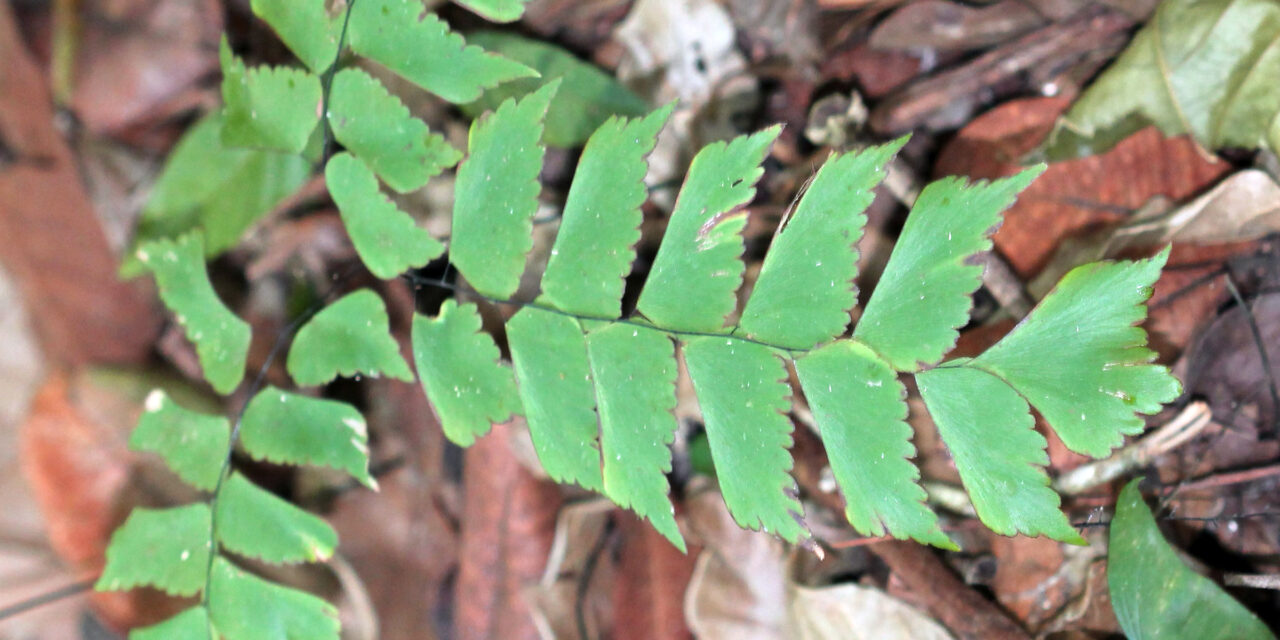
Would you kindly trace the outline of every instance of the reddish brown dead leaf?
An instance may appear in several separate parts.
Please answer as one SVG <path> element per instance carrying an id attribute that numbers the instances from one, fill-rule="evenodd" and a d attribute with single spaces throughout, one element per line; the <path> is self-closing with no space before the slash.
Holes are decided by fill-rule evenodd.
<path id="1" fill-rule="evenodd" d="M 56 362 L 137 362 L 146 357 L 161 321 L 146 285 L 120 283 L 116 277 L 117 262 L 89 201 L 69 149 L 56 131 L 47 85 L 30 55 L 23 47 L 8 3 L 0 7 L 0 106 L 0 147 L 8 161 L 0 164 L 0 238 L 8 239 L 0 246 L 0 259 L 17 281 L 46 354 Z"/>
<path id="2" fill-rule="evenodd" d="M 367 588 L 377 614 L 380 638 L 387 640 L 429 640 L 436 637 L 434 622 L 439 619 L 442 587 L 448 574 L 456 567 L 456 541 L 430 498 L 428 483 L 424 483 L 415 469 L 407 468 L 379 478 L 380 491 L 374 494 L 364 491 L 352 491 L 339 499 L 329 519 L 339 534 L 342 554 L 348 559 Z"/>
<path id="3" fill-rule="evenodd" d="M 556 513 L 561 504 L 560 489 L 552 482 L 538 480 L 523 468 L 508 448 L 507 425 L 495 425 L 492 432 L 466 451 L 464 477 L 465 504 L 462 521 L 459 574 L 456 585 L 455 620 L 459 638 L 466 640 L 539 640 L 524 593 L 526 587 L 537 582 L 543 571 L 554 534 Z"/>
<path id="4" fill-rule="evenodd" d="M 686 554 L 680 552 L 651 526 L 628 512 L 618 512 L 616 516 L 622 533 L 622 546 L 614 589 L 614 639 L 619 640 L 647 640 L 653 638 L 677 640 L 692 637 L 684 617 L 684 596 L 693 572 L 699 549 L 693 548 Z"/>
<path id="5" fill-rule="evenodd" d="M 1060 543 L 1046 538 L 1031 538 L 1024 536 L 1010 537 L 991 535 L 992 553 L 996 559 L 996 571 L 991 586 L 1001 604 L 1031 628 L 1035 628 L 1044 618 L 1062 606 L 1070 594 L 1064 587 L 1062 581 L 1054 579 L 1064 561 Z"/>
<path id="6" fill-rule="evenodd" d="M 31 487 L 45 519 L 48 540 L 57 554 L 78 573 L 91 579 L 103 568 L 105 550 L 112 532 L 124 519 L 128 506 L 119 499 L 129 477 L 132 456 L 125 447 L 125 435 L 114 422 L 100 419 L 93 407 L 103 408 L 101 401 L 80 397 L 101 391 L 78 381 L 74 387 L 64 375 L 56 374 L 47 381 L 34 398 L 28 418 L 21 431 L 20 440 L 24 476 Z M 91 601 L 108 624 L 118 630 L 157 621 L 173 612 L 173 601 L 152 590 L 93 593 Z"/>
<path id="7" fill-rule="evenodd" d="M 1151 127 L 1135 134 L 1105 154 L 1054 164 L 1021 195 L 1016 204 L 1005 213 L 1005 223 L 994 237 L 996 247 L 1024 280 L 1036 275 L 1064 237 L 1085 231 L 1091 227 L 1120 220 L 1158 194 L 1178 200 L 1191 195 L 1220 179 L 1230 168 L 1226 162 L 1212 162 L 1196 150 L 1194 143 L 1184 138 L 1166 139 Z M 1037 146 L 1070 102 L 1067 98 L 1036 98 L 1008 102 L 973 120 L 939 155 L 935 175 L 962 175 L 974 178 L 995 178 L 1010 175 L 1022 168 L 1018 160 Z"/>

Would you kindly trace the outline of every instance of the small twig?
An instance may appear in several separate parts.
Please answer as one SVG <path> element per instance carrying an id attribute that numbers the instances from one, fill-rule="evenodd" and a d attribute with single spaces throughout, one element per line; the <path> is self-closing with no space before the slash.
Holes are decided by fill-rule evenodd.
<path id="1" fill-rule="evenodd" d="M 587 606 L 586 602 L 592 580 L 600 558 L 603 554 L 606 546 L 614 531 L 615 523 L 611 517 L 605 520 L 603 529 L 586 557 L 576 584 L 574 613 L 576 626 L 580 640 L 591 640 L 586 612 Z"/>
<path id="2" fill-rule="evenodd" d="M 1134 469 L 1146 465 L 1154 458 L 1180 446 L 1196 436 L 1211 422 L 1212 414 L 1206 402 L 1197 401 L 1188 405 L 1176 417 L 1147 436 L 1123 448 L 1108 458 L 1080 466 L 1059 476 L 1053 486 L 1060 494 L 1073 495 L 1081 493 L 1122 476 Z"/>
<path id="3" fill-rule="evenodd" d="M 1177 493 L 1200 490 L 1249 482 L 1271 476 L 1280 475 L 1280 463 L 1243 470 L 1210 475 L 1175 486 L 1170 488 L 1171 493 Z"/>
<path id="4" fill-rule="evenodd" d="M 0 620 L 4 620 L 48 604 L 71 597 L 92 589 L 97 578 L 74 583 L 31 597 L 10 605 L 0 608 Z"/>
<path id="5" fill-rule="evenodd" d="M 1222 581 L 1225 586 L 1230 586 L 1254 588 L 1261 589 L 1280 590 L 1280 574 L 1252 574 L 1226 573 L 1222 575 Z"/>

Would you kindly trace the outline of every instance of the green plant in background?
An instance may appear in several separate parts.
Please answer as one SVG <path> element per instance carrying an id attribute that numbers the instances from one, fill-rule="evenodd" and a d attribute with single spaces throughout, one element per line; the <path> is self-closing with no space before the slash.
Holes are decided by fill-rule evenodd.
<path id="1" fill-rule="evenodd" d="M 1110 532 L 1108 576 L 1112 604 L 1121 627 L 1131 640 L 1266 640 L 1275 638 L 1265 624 L 1212 581 L 1188 568 L 1162 536 L 1153 516 L 1143 501 L 1139 488 L 1142 478 L 1129 481 L 1120 494 Z"/>
<path id="2" fill-rule="evenodd" d="M 1051 159 L 1066 159 L 1105 151 L 1145 126 L 1155 125 L 1167 136 L 1188 134 L 1206 149 L 1239 148 L 1264 148 L 1280 154 L 1280 91 L 1276 91 L 1276 78 L 1280 77 L 1280 5 L 1272 0 L 1165 0 L 1112 65 L 1090 84 L 1056 126 L 1042 150 Z"/>
<path id="3" fill-rule="evenodd" d="M 743 215 L 778 127 L 707 146 L 693 160 L 634 314 L 623 318 L 621 300 L 639 236 L 648 155 L 673 106 L 644 115 L 607 117 L 585 144 L 536 301 L 525 305 L 506 325 L 513 366 L 500 363 L 498 346 L 481 327 L 476 304 L 447 301 L 436 318 L 415 316 L 411 333 L 416 373 L 449 438 L 464 446 L 515 414 L 525 415 L 539 458 L 551 477 L 597 491 L 646 518 L 678 548 L 685 548 L 668 497 L 679 350 L 696 390 L 722 494 L 737 523 L 795 542 L 809 536 L 791 475 L 788 363 L 815 416 L 854 529 L 952 548 L 918 481 L 901 373 L 913 374 L 982 521 L 1001 534 L 1023 533 L 1083 544 L 1061 511 L 1044 469 L 1046 440 L 1034 430 L 1030 407 L 1037 408 L 1071 450 L 1104 456 L 1178 392 L 1178 383 L 1154 359 L 1137 324 L 1168 252 L 1144 261 L 1088 264 L 1073 271 L 1002 341 L 977 358 L 943 361 L 967 320 L 999 215 L 1043 168 L 984 184 L 945 178 L 926 187 L 912 209 L 893 254 L 852 335 L 847 335 L 864 211 L 904 140 L 830 157 L 778 232 L 739 320 L 729 327 L 743 275 Z M 449 257 L 478 296 L 501 302 L 512 298 L 530 252 L 549 114 L 574 74 L 516 90 L 472 123 L 465 159 L 366 72 L 344 63 L 347 48 L 451 102 L 472 103 L 503 82 L 537 76 L 531 68 L 467 44 L 416 0 L 358 0 L 334 17 L 320 0 L 254 0 L 253 10 L 274 28 L 307 68 L 248 68 L 223 45 L 225 108 L 202 124 L 178 147 L 139 230 L 138 266 L 154 273 L 163 299 L 187 330 L 211 387 L 225 395 L 242 384 L 250 331 L 214 295 L 204 263 L 300 182 L 298 164 L 320 159 L 328 188 L 362 262 L 378 277 L 392 279 L 444 254 L 446 246 L 417 227 L 380 189 L 411 192 L 459 161 Z M 322 599 L 257 578 L 236 566 L 235 556 L 282 564 L 326 559 L 337 538 L 323 521 L 262 490 L 230 467 L 235 446 L 258 460 L 337 467 L 370 487 L 364 420 L 350 405 L 256 385 L 236 421 L 184 411 L 163 395 L 152 395 L 131 444 L 160 455 L 183 480 L 208 493 L 207 501 L 165 510 L 138 509 L 113 537 L 100 589 L 145 585 L 200 598 L 198 605 L 156 627 L 136 632 L 138 638 L 337 638 L 335 612 Z M 416 378 L 389 334 L 387 310 L 375 292 L 358 289 L 318 312 L 296 334 L 285 365 L 294 382 L 304 388 L 355 375 Z M 212 195 L 232 181 L 248 181 L 252 206 L 229 213 Z M 196 187 L 192 167 L 202 148 L 235 162 Z M 462 2 L 495 20 L 519 17 L 520 2 Z M 346 150 L 326 158 L 330 138 Z"/>

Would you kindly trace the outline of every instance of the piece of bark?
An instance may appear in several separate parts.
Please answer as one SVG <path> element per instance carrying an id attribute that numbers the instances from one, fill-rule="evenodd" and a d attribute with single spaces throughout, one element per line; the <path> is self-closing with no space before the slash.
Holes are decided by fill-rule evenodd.
<path id="1" fill-rule="evenodd" d="M 0 6 L 0 123 L 0 259 L 18 284 L 43 349 L 54 363 L 135 363 L 146 359 L 162 321 L 147 283 L 121 283 L 117 278 L 117 262 L 84 188 L 70 150 L 57 131 L 47 82 L 19 37 L 9 3 Z"/>
<path id="2" fill-rule="evenodd" d="M 992 50 L 960 66 L 918 81 L 886 98 L 872 110 L 869 122 L 870 128 L 884 135 L 896 135 L 920 128 L 939 130 L 956 127 L 966 122 L 977 109 L 1004 96 L 1023 92 L 1062 73 L 1077 62 L 1095 59 L 1118 51 L 1127 40 L 1126 30 L 1134 24 L 1129 14 L 1099 6 L 1091 6 L 1069 20 L 1048 25 Z"/>

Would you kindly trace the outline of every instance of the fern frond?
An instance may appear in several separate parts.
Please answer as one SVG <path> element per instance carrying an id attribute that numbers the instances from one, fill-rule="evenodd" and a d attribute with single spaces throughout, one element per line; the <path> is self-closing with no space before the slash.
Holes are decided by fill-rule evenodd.
<path id="1" fill-rule="evenodd" d="M 422 267 L 444 252 L 444 246 L 424 229 L 419 228 L 408 214 L 402 211 L 379 190 L 377 179 L 365 163 L 343 151 L 330 159 L 325 168 L 326 185 L 339 211 L 345 227 L 359 256 L 370 272 L 382 279 L 392 279 L 411 268 Z"/>
<path id="2" fill-rule="evenodd" d="M 129 440 L 130 450 L 157 453 L 181 479 L 199 489 L 213 490 L 221 474 L 222 456 L 229 446 L 231 425 L 225 417 L 203 414 L 180 407 L 163 390 L 155 389 L 147 396 L 142 414 Z"/>
<path id="3" fill-rule="evenodd" d="M 459 305 L 452 299 L 442 305 L 438 318 L 414 316 L 412 333 L 413 354 L 425 395 L 430 399 L 446 436 L 459 445 L 468 446 L 478 437 L 488 432 L 492 424 L 504 422 L 514 415 L 523 413 L 511 370 L 498 362 L 500 353 L 492 338 L 481 330 L 481 320 L 474 304 Z"/>
<path id="4" fill-rule="evenodd" d="M 1049 486 L 1049 478 L 1042 469 L 1049 461 L 1044 437 L 1034 430 L 1034 422 L 1026 401 L 1002 380 L 987 372 L 964 366 L 946 366 L 919 373 L 916 377 L 921 394 L 954 461 L 965 487 L 982 522 L 997 533 L 1010 536 L 1021 533 L 1031 536 L 1043 535 L 1074 544 L 1085 544 L 1084 539 L 1075 531 L 1059 508 L 1060 498 Z"/>
<path id="5" fill-rule="evenodd" d="M 991 248 L 990 236 L 1000 224 L 1002 211 L 1012 204 L 1014 197 L 1045 169 L 1043 165 L 1008 178 L 966 186 L 961 178 L 946 178 L 928 185 L 920 194 L 909 215 L 894 250 L 853 334 L 900 371 L 915 371 L 924 366 L 935 364 L 954 346 L 959 328 L 968 321 L 972 295 L 981 284 L 982 266 L 975 256 Z"/>
<path id="6" fill-rule="evenodd" d="M 241 570 L 224 558 L 220 557 L 214 560 L 208 599 L 208 608 L 213 628 L 226 640 L 279 640 L 284 639 L 339 640 L 339 626 L 336 609 L 326 601 L 306 593 L 274 584 Z"/>
<path id="7" fill-rule="evenodd" d="M 658 331 L 640 326 L 611 323 L 593 328 L 586 338 L 599 413 L 605 494 L 612 500 L 646 518 L 678 549 L 685 549 L 668 496 L 669 488 L 666 475 L 671 469 L 670 446 L 674 440 L 677 424 L 672 411 L 676 406 L 675 385 L 678 372 L 672 339 Z"/>
<path id="8" fill-rule="evenodd" d="M 541 281 L 544 300 L 564 311 L 590 317 L 613 318 L 620 317 L 624 280 L 635 257 L 634 245 L 640 239 L 641 207 L 648 197 L 644 182 L 647 167 L 646 156 L 652 151 L 658 134 L 674 108 L 674 102 L 640 119 L 610 118 L 591 136 L 582 154 L 566 201 L 561 224 Z"/>
<path id="9" fill-rule="evenodd" d="M 770 348 L 754 343 L 727 337 L 698 337 L 685 341 L 682 350 L 706 425 L 712 455 L 726 504 L 738 525 L 772 533 L 792 543 L 809 535 L 795 484 L 789 473 L 792 463 L 788 450 L 791 445 L 791 421 L 784 415 L 790 408 L 786 369 L 783 360 Z"/>
<path id="10" fill-rule="evenodd" d="M 524 96 L 553 81 L 562 81 L 561 89 L 552 100 L 547 116 L 543 140 L 549 147 L 570 149 L 580 147 L 611 117 L 638 117 L 650 112 L 650 105 L 608 73 L 559 46 L 550 42 L 525 37 L 511 31 L 480 30 L 467 33 L 468 42 L 509 59 L 526 65 L 537 72 L 539 76 L 508 81 L 488 90 L 477 100 L 460 106 L 463 113 L 473 118 L 496 108 L 508 98 Z"/>
<path id="11" fill-rule="evenodd" d="M 527 422 L 535 449 L 547 474 L 558 482 L 577 483 L 586 489 L 603 490 L 595 397 L 587 351 L 587 344 L 580 322 L 568 316 L 527 306 L 506 323 L 507 337 Z"/>
<path id="12" fill-rule="evenodd" d="M 891 366 L 867 347 L 856 341 L 842 340 L 821 347 L 796 360 L 795 368 L 825 445 L 832 470 L 846 500 L 846 517 L 858 532 L 868 536 L 891 535 L 945 548 L 957 548 L 939 528 L 937 516 L 926 505 L 926 492 L 918 485 L 919 471 L 910 461 L 916 453 L 911 441 L 912 429 L 905 421 L 908 414 L 905 389 Z"/>
<path id="13" fill-rule="evenodd" d="M 384 301 L 370 289 L 361 289 L 342 297 L 311 318 L 297 333 L 290 348 L 286 363 L 289 374 L 299 386 L 313 386 L 327 383 L 339 376 L 347 377 L 365 375 L 376 378 L 382 375 L 409 382 L 414 376 L 399 351 L 399 346 L 389 333 L 389 321 Z"/>
<path id="14" fill-rule="evenodd" d="M 152 586 L 173 595 L 190 596 L 200 592 L 204 588 L 209 555 L 209 534 L 211 527 L 211 512 L 207 504 L 198 503 L 169 509 L 135 508 L 123 525 L 114 532 L 106 552 L 106 565 L 94 588 L 110 590 L 125 590 L 140 586 Z"/>
<path id="15" fill-rule="evenodd" d="M 250 400 L 241 418 L 240 441 L 247 453 L 255 459 L 280 464 L 325 466 L 346 472 L 366 487 L 376 490 L 378 485 L 368 472 L 368 436 L 365 420 L 355 408 L 342 402 L 305 396 L 268 386 Z"/>
<path id="16" fill-rule="evenodd" d="M 201 606 L 194 606 L 166 620 L 151 626 L 130 631 L 129 640 L 219 640 L 210 636 L 211 626 L 209 621 L 207 608 Z"/>
<path id="17" fill-rule="evenodd" d="M 885 177 L 887 164 L 907 140 L 903 139 L 859 152 L 834 155 L 823 164 L 792 215 L 783 222 L 769 249 L 739 324 L 748 337 L 791 348 L 806 349 L 842 334 L 849 323 L 849 311 L 856 304 L 857 245 L 866 222 L 865 211 L 874 198 L 873 190 Z"/>
<path id="18" fill-rule="evenodd" d="M 559 85 L 554 83 L 519 100 L 508 100 L 496 111 L 472 123 L 469 139 L 469 155 L 459 168 L 455 188 L 454 220 L 451 239 L 450 258 L 467 277 L 468 282 L 482 294 L 499 298 L 510 297 L 518 287 L 528 253 L 532 246 L 532 218 L 537 211 L 540 188 L 538 177 L 542 167 L 544 148 L 540 140 L 548 104 Z"/>
<path id="19" fill-rule="evenodd" d="M 324 0 L 252 0 L 251 7 L 254 14 L 269 24 L 281 39 L 308 68 L 317 74 L 326 71 L 336 60 L 341 24 L 327 13 Z"/>
<path id="20" fill-rule="evenodd" d="M 504 23 L 518 21 L 525 11 L 525 4 L 530 0 L 454 0 L 460 5 L 465 7 L 479 15 L 495 22 Z"/>
<path id="21" fill-rule="evenodd" d="M 220 57 L 223 74 L 222 91 L 224 101 L 222 138 L 224 143 L 231 146 L 262 149 L 295 154 L 302 152 L 318 125 L 322 91 L 319 77 L 298 69 L 265 66 L 248 69 L 243 62 L 234 56 L 224 35 L 220 45 Z"/>
<path id="22" fill-rule="evenodd" d="M 210 282 L 204 259 L 203 241 L 200 232 L 191 232 L 175 240 L 159 240 L 145 244 L 137 252 L 137 258 L 154 274 L 161 299 L 185 329 L 187 338 L 193 342 L 205 377 L 216 391 L 226 394 L 234 389 L 243 378 L 251 334 L 250 325 L 234 315 L 219 299 Z"/>
<path id="23" fill-rule="evenodd" d="M 152 190 L 138 223 L 135 235 L 135 249 L 155 240 L 175 238 L 198 228 L 203 233 L 205 257 L 218 255 L 238 242 L 247 229 L 300 187 L 311 173 L 311 163 L 303 157 L 255 149 L 236 149 L 223 144 L 223 113 L 216 113 L 202 119 L 187 132 L 174 148 Z M 134 277 L 144 272 L 144 265 L 136 259 L 136 249 L 122 262 L 121 276 Z"/>
<path id="24" fill-rule="evenodd" d="M 449 30 L 446 24 L 433 13 L 425 13 L 421 0 L 358 0 L 350 10 L 348 33 L 351 49 L 385 66 L 406 79 L 450 102 L 463 103 L 477 99 L 483 90 L 512 79 L 537 76 L 536 72 L 521 64 L 486 52 L 478 47 L 466 45 L 461 36 Z"/>
<path id="25" fill-rule="evenodd" d="M 343 69 L 333 77 L 328 117 L 335 138 L 354 155 L 365 163 L 389 186 L 397 192 L 404 193 L 420 188 L 432 177 L 457 163 L 461 156 L 441 135 L 432 133 L 424 122 L 411 116 L 407 108 L 378 81 L 364 71 L 357 69 Z"/>
<path id="26" fill-rule="evenodd" d="M 1043 416 L 1069 449 L 1097 457 L 1105 456 L 1128 435 L 1140 434 L 1146 424 L 1135 413 L 1152 414 L 1180 394 L 1180 384 L 1164 367 L 1151 364 L 1157 355 L 1146 347 L 1146 333 L 1138 325 L 1146 316 L 1145 302 L 1169 254 L 1168 248 L 1156 257 L 1143 261 L 1094 263 L 1071 270 L 1015 329 L 970 364 L 1000 376 L 1028 400 Z"/>
<path id="27" fill-rule="evenodd" d="M 745 224 L 745 214 L 737 209 L 754 197 L 756 182 L 762 174 L 761 164 L 769 147 L 781 130 L 779 125 L 760 132 L 710 145 L 701 150 L 693 160 L 671 216 L 666 232 L 637 304 L 638 311 L 657 326 L 682 331 L 711 332 L 723 329 L 726 317 L 735 310 L 736 291 L 741 283 L 744 266 L 741 260 L 744 244 L 739 232 Z"/>
<path id="28" fill-rule="evenodd" d="M 313 562 L 330 559 L 337 544 L 337 533 L 321 519 L 274 495 L 246 479 L 240 473 L 232 473 L 225 482 L 218 499 L 215 535 L 224 548 L 238 554 L 271 563 Z"/>

